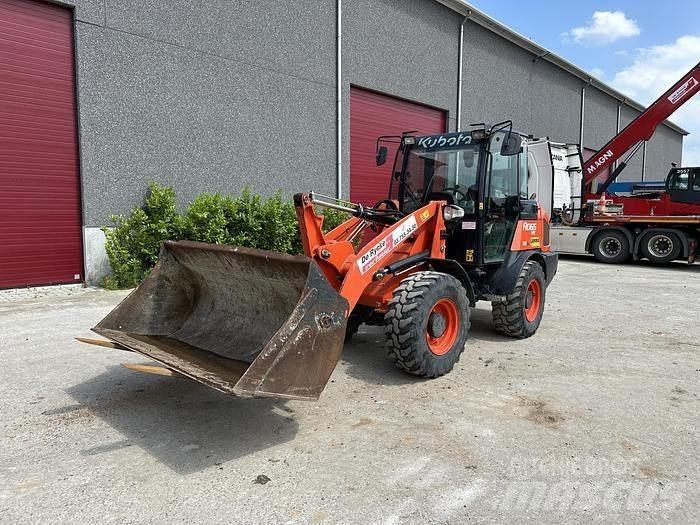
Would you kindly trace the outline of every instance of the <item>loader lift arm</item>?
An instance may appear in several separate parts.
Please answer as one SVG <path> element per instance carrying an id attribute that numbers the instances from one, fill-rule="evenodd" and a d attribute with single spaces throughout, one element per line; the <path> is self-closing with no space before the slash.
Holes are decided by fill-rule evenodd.
<path id="1" fill-rule="evenodd" d="M 600 195 L 610 186 L 626 166 L 626 161 L 620 162 L 616 168 L 594 189 L 592 184 L 603 170 L 610 167 L 626 153 L 631 150 L 630 158 L 644 142 L 650 140 L 654 133 L 657 126 L 669 117 L 700 90 L 700 63 L 698 63 L 644 111 L 583 164 L 583 187 L 592 195 Z"/>
<path id="2" fill-rule="evenodd" d="M 392 286 L 386 286 L 384 280 L 392 274 L 419 264 L 426 259 L 445 259 L 445 237 L 446 228 L 442 212 L 447 203 L 443 201 L 432 201 L 417 210 L 402 217 L 392 210 L 381 207 L 373 208 L 359 207 L 351 213 L 356 215 L 326 234 L 322 230 L 323 217 L 315 213 L 314 204 L 322 206 L 327 203 L 315 200 L 313 194 L 301 193 L 294 197 L 305 255 L 317 262 L 333 287 L 348 301 L 349 309 L 346 315 L 360 302 L 373 307 L 385 306 L 391 296 Z M 357 252 L 349 238 L 359 227 L 375 221 L 385 226 L 379 235 Z M 384 220 L 391 216 L 395 218 L 391 221 Z M 386 222 L 394 222 L 390 226 Z"/>

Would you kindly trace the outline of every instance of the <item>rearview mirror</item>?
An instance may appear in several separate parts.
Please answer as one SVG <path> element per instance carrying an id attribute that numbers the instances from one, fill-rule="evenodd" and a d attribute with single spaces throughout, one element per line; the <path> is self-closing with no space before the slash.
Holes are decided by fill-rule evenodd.
<path id="1" fill-rule="evenodd" d="M 474 150 L 470 148 L 468 149 L 463 150 L 463 161 L 465 168 L 469 168 L 473 167 L 474 163 L 474 157 L 475 159 Z"/>
<path id="2" fill-rule="evenodd" d="M 516 133 L 512 132 L 508 132 L 504 137 L 501 149 L 500 156 L 513 156 L 518 154 L 521 150 L 521 140 L 520 136 Z"/>
<path id="3" fill-rule="evenodd" d="M 386 163 L 388 152 L 388 148 L 384 146 L 380 146 L 382 147 L 379 147 L 376 153 L 376 164 L 377 166 L 381 166 Z"/>

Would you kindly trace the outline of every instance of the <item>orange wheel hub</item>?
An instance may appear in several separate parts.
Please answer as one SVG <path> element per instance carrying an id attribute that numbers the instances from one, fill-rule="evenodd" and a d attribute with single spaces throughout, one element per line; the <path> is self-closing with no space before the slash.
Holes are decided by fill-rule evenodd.
<path id="1" fill-rule="evenodd" d="M 525 316 L 528 322 L 532 322 L 535 321 L 539 313 L 542 301 L 542 290 L 540 282 L 536 279 L 532 279 L 529 284 L 526 294 L 525 305 Z"/>
<path id="2" fill-rule="evenodd" d="M 443 298 L 438 301 L 433 307 L 429 316 L 426 331 L 426 337 L 427 343 L 431 352 L 436 355 L 443 355 L 449 352 L 452 348 L 458 337 L 460 325 L 460 321 L 457 305 L 451 299 Z"/>

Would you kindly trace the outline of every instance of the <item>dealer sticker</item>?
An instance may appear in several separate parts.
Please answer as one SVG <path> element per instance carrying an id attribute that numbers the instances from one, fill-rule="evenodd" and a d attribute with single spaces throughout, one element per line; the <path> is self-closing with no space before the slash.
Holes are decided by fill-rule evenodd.
<path id="1" fill-rule="evenodd" d="M 404 223 L 385 238 L 379 241 L 357 260 L 357 265 L 360 273 L 364 274 L 372 268 L 395 247 L 409 237 L 417 228 L 417 223 L 414 215 L 411 215 Z"/>
<path id="2" fill-rule="evenodd" d="M 688 94 L 690 90 L 694 88 L 698 85 L 698 81 L 693 77 L 691 77 L 673 93 L 667 99 L 674 105 Z"/>

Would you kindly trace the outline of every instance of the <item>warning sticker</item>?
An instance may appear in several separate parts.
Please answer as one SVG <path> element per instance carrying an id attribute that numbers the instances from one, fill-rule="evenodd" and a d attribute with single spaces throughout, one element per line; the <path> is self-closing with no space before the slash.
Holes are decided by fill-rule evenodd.
<path id="1" fill-rule="evenodd" d="M 386 255 L 396 246 L 402 242 L 412 234 L 417 228 L 417 223 L 414 215 L 411 215 L 408 219 L 389 235 L 383 239 L 379 241 L 357 260 L 357 265 L 361 274 L 364 274 L 372 268 Z"/>

